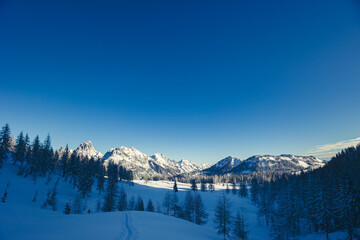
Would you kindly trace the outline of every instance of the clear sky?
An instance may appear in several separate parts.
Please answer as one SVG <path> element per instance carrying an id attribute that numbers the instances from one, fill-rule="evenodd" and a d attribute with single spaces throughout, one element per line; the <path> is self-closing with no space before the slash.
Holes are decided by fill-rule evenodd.
<path id="1" fill-rule="evenodd" d="M 228 1 L 168 1 L 52 0 L 1 0 L 0 5 L 0 125 L 8 122 L 15 136 L 23 129 L 32 138 L 38 133 L 43 140 L 49 132 L 55 148 L 65 145 L 75 148 L 84 141 L 91 140 L 96 149 L 104 153 L 111 147 L 133 146 L 147 154 L 160 152 L 176 160 L 184 158 L 200 163 L 204 162 L 213 163 L 229 155 L 245 158 L 257 154 L 323 154 L 319 145 L 332 146 L 340 141 L 360 141 L 360 10 L 360 3 L 351 0 L 257 1 L 244 0 Z"/>

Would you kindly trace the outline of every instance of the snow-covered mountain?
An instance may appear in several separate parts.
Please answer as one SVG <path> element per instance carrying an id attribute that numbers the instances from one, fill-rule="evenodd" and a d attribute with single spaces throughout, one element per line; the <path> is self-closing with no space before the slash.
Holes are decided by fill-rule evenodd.
<path id="1" fill-rule="evenodd" d="M 133 172 L 136 177 L 140 179 L 144 178 L 163 177 L 171 177 L 176 176 L 182 174 L 188 174 L 194 171 L 199 171 L 207 167 L 209 165 L 201 165 L 191 162 L 187 160 L 183 159 L 178 162 L 174 160 L 167 158 L 164 154 L 156 153 L 150 157 L 133 147 L 131 148 L 123 146 L 119 148 L 112 148 L 103 156 L 102 160 L 106 166 L 111 159 L 114 163 L 118 164 Z"/>
<path id="2" fill-rule="evenodd" d="M 95 149 L 93 146 L 91 141 L 87 141 L 87 142 L 81 144 L 75 151 L 78 156 L 83 157 L 90 158 L 94 157 L 95 159 L 102 158 L 103 156 L 103 154 L 95 150 Z"/>
<path id="3" fill-rule="evenodd" d="M 273 171 L 278 172 L 293 172 L 306 171 L 318 168 L 324 166 L 326 162 L 315 157 L 311 156 L 304 156 L 288 155 L 283 154 L 278 156 L 270 155 L 256 155 L 249 158 L 245 160 L 241 160 L 234 157 L 228 157 L 219 161 L 211 167 L 202 171 L 202 174 L 209 175 L 213 175 L 215 174 L 220 175 L 229 173 L 232 174 L 250 174 L 256 172 L 269 172 Z"/>
<path id="4" fill-rule="evenodd" d="M 300 156 L 285 154 L 277 156 L 271 155 L 259 155 L 253 156 L 243 161 L 236 167 L 231 170 L 230 173 L 235 174 L 250 174 L 256 172 L 268 172 L 272 171 L 279 172 L 293 172 L 306 171 L 314 169 L 321 167 L 325 165 L 326 161 L 317 158 L 312 156 Z"/>
<path id="5" fill-rule="evenodd" d="M 203 170 L 203 172 L 210 175 L 215 174 L 224 174 L 228 172 L 239 165 L 242 161 L 242 160 L 232 156 L 230 156 L 221 160 L 209 168 Z"/>

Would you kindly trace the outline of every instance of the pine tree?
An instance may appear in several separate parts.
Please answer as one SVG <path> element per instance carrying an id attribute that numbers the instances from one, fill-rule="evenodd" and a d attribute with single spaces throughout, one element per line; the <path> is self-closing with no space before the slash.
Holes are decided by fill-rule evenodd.
<path id="1" fill-rule="evenodd" d="M 103 210 L 105 212 L 109 212 L 114 210 L 115 208 L 115 200 L 117 196 L 117 190 L 118 174 L 117 165 L 112 162 L 114 161 L 110 161 L 108 165 L 108 169 L 107 170 L 108 176 L 106 190 L 106 194 L 105 194 Z"/>
<path id="2" fill-rule="evenodd" d="M 178 192 L 177 183 L 175 178 L 174 183 L 174 184 L 173 188 L 174 192 Z"/>
<path id="3" fill-rule="evenodd" d="M 232 233 L 233 239 L 240 240 L 247 240 L 248 231 L 246 231 L 246 222 L 245 217 L 243 213 L 237 212 L 237 213 L 234 220 Z"/>
<path id="4" fill-rule="evenodd" d="M 81 194 L 84 199 L 89 193 L 91 193 L 94 180 L 92 173 L 91 165 L 90 165 L 88 160 L 84 159 L 80 164 L 80 169 L 77 187 L 78 185 L 78 190 Z"/>
<path id="5" fill-rule="evenodd" d="M 140 197 L 142 196 L 138 196 L 138 197 L 135 210 L 138 211 L 142 211 L 146 210 L 144 208 L 144 203 L 142 198 Z"/>
<path id="6" fill-rule="evenodd" d="M 192 179 L 191 182 L 191 190 L 193 191 L 197 191 L 197 185 L 195 179 Z"/>
<path id="7" fill-rule="evenodd" d="M 172 216 L 178 217 L 182 214 L 180 214 L 181 209 L 179 205 L 179 201 L 177 193 L 173 192 L 172 196 L 171 194 L 170 206 L 170 210 L 172 214 Z"/>
<path id="8" fill-rule="evenodd" d="M 70 153 L 68 145 L 66 145 L 65 150 L 62 154 L 60 161 L 59 166 L 62 171 L 62 177 L 65 177 L 66 173 L 67 173 L 69 157 L 70 157 Z"/>
<path id="9" fill-rule="evenodd" d="M 40 176 L 45 176 L 46 172 L 54 168 L 53 157 L 53 150 L 51 146 L 51 140 L 50 135 L 48 135 L 44 142 L 43 146 L 41 150 L 41 155 L 39 159 L 39 168 Z"/>
<path id="10" fill-rule="evenodd" d="M 215 218 L 216 228 L 218 232 L 218 233 L 223 235 L 223 239 L 226 239 L 227 236 L 229 236 L 231 228 L 231 216 L 230 211 L 231 205 L 230 201 L 224 192 L 219 198 L 215 209 Z"/>
<path id="11" fill-rule="evenodd" d="M 38 134 L 35 138 L 31 147 L 30 164 L 30 172 L 33 176 L 34 180 L 38 176 L 41 170 L 41 164 L 42 152 L 42 148 Z"/>
<path id="12" fill-rule="evenodd" d="M 163 205 L 165 209 L 165 213 L 166 215 L 170 215 L 171 203 L 171 196 L 170 192 L 166 192 L 163 202 Z"/>
<path id="13" fill-rule="evenodd" d="M 201 225 L 201 224 L 205 224 L 207 219 L 208 215 L 206 211 L 206 208 L 203 202 L 200 194 L 196 193 L 194 199 L 194 203 L 195 223 Z"/>
<path id="14" fill-rule="evenodd" d="M 69 215 L 71 211 L 71 208 L 69 203 L 67 202 L 64 209 L 64 213 L 67 215 Z"/>
<path id="15" fill-rule="evenodd" d="M 201 191 L 204 192 L 207 190 L 206 182 L 205 181 L 201 181 Z"/>
<path id="16" fill-rule="evenodd" d="M 150 198 L 147 204 L 146 211 L 150 212 L 154 212 L 154 207 L 153 203 L 151 199 Z"/>
<path id="17" fill-rule="evenodd" d="M 239 193 L 240 197 L 247 197 L 248 195 L 248 190 L 245 182 L 241 182 L 240 187 Z"/>
<path id="18" fill-rule="evenodd" d="M 2 130 L 0 133 L 0 169 L 2 166 L 4 161 L 7 160 L 9 151 L 12 150 L 12 139 L 9 124 L 6 124 L 2 129 Z"/>
<path id="19" fill-rule="evenodd" d="M 125 211 L 127 208 L 127 195 L 123 187 L 121 187 L 119 192 L 118 205 L 118 210 L 121 211 Z"/>
<path id="20" fill-rule="evenodd" d="M 135 210 L 135 198 L 136 197 L 132 196 L 129 201 L 128 208 L 128 210 L 133 211 L 131 210 Z"/>
<path id="21" fill-rule="evenodd" d="M 16 141 L 15 149 L 14 154 L 14 162 L 12 163 L 16 164 L 16 162 L 20 162 L 22 167 L 24 160 L 25 162 L 26 148 L 26 144 L 25 139 L 23 135 L 23 132 L 21 132 L 17 138 Z"/>
<path id="22" fill-rule="evenodd" d="M 194 203 L 194 199 L 193 195 L 191 191 L 187 191 L 185 196 L 184 203 L 184 208 L 183 206 L 184 212 L 184 219 L 191 222 L 194 222 L 194 212 L 195 208 Z"/>
<path id="23" fill-rule="evenodd" d="M 97 162 L 98 167 L 97 170 L 97 186 L 96 188 L 99 193 L 99 194 L 104 190 L 105 174 L 105 168 L 101 163 L 99 159 Z"/>

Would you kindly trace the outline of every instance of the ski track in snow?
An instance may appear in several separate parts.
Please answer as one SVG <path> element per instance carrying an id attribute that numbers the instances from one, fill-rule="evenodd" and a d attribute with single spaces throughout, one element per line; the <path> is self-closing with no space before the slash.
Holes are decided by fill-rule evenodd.
<path id="1" fill-rule="evenodd" d="M 125 213 L 125 226 L 127 230 L 127 236 L 126 240 L 132 240 L 136 239 L 136 238 L 133 232 L 131 227 L 129 226 L 132 225 L 131 222 L 131 218 L 129 222 L 129 218 L 128 213 Z"/>

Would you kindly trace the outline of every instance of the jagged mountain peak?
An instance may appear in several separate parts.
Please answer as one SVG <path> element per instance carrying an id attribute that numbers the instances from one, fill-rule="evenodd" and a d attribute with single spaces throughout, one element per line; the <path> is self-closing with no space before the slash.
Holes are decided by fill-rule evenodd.
<path id="1" fill-rule="evenodd" d="M 75 151 L 77 155 L 81 157 L 92 158 L 92 157 L 97 158 L 102 158 L 103 156 L 100 152 L 96 151 L 96 150 L 93 145 L 91 141 L 90 140 L 88 141 L 83 143 L 79 145 L 79 146 Z"/>

